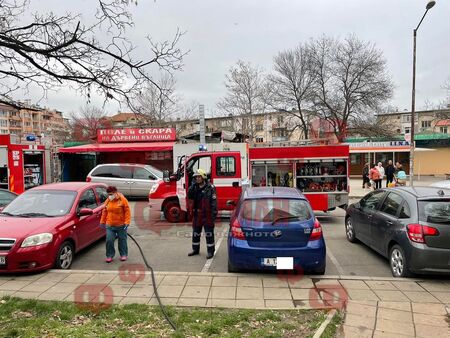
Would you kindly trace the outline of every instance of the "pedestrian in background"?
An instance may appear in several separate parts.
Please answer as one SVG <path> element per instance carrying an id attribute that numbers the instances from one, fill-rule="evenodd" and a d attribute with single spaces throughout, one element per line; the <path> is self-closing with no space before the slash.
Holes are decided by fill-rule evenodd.
<path id="1" fill-rule="evenodd" d="M 105 207 L 102 212 L 101 220 L 100 222 L 101 226 L 106 227 L 106 258 L 105 260 L 108 264 L 112 262 L 115 255 L 115 239 L 118 238 L 118 248 L 121 261 L 126 261 L 128 257 L 127 234 L 127 229 L 130 223 L 131 215 L 129 204 L 127 199 L 114 186 L 110 186 L 107 188 L 108 198 L 105 202 Z"/>
<path id="2" fill-rule="evenodd" d="M 370 183 L 369 174 L 370 168 L 369 163 L 365 163 L 364 168 L 363 166 L 362 177 L 363 181 L 362 186 L 363 189 L 370 188 Z"/>
<path id="3" fill-rule="evenodd" d="M 199 169 L 193 174 L 194 183 L 189 187 L 188 194 L 189 208 L 192 212 L 193 219 L 192 250 L 188 255 L 189 256 L 199 255 L 202 230 L 204 227 L 207 246 L 207 259 L 210 259 L 214 256 L 215 250 L 214 227 L 215 219 L 217 215 L 217 199 L 215 187 L 207 181 L 207 177 L 206 173 L 203 169 Z"/>
<path id="4" fill-rule="evenodd" d="M 382 181 L 385 175 L 385 170 L 382 164 L 382 162 L 378 162 L 377 170 L 379 171 L 380 175 L 380 181 L 379 186 L 380 184 L 379 188 L 383 187 L 382 186 Z"/>
<path id="5" fill-rule="evenodd" d="M 394 180 L 395 168 L 393 165 L 393 164 L 392 160 L 389 160 L 385 171 L 386 175 L 386 187 L 388 187 L 391 182 L 392 184 Z"/>
<path id="6" fill-rule="evenodd" d="M 380 172 L 379 171 L 377 168 L 377 164 L 373 164 L 372 168 L 369 172 L 369 177 L 372 182 L 373 180 L 373 190 L 377 190 L 377 189 L 381 188 Z"/>

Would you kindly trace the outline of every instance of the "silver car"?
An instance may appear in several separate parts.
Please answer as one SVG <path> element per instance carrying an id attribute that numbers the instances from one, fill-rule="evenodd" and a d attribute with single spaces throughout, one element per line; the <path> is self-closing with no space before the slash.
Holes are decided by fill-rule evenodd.
<path id="1" fill-rule="evenodd" d="M 141 197 L 147 197 L 152 186 L 157 182 L 162 179 L 163 175 L 162 171 L 150 165 L 138 164 L 125 164 L 120 163 L 116 164 L 102 164 L 95 167 L 88 175 L 86 180 L 89 182 L 102 183 L 117 187 L 118 190 L 126 196 Z"/>
<path id="2" fill-rule="evenodd" d="M 433 183 L 429 186 L 434 187 L 435 187 L 447 189 L 450 189 L 450 180 L 444 180 L 446 181 L 441 181 Z"/>

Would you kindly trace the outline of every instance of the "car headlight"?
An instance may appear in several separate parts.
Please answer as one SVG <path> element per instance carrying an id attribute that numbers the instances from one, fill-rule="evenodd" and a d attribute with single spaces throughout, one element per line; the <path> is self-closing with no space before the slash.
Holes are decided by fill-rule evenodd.
<path id="1" fill-rule="evenodd" d="M 21 246 L 22 247 L 28 247 L 40 245 L 48 243 L 52 241 L 53 237 L 54 236 L 50 233 L 41 233 L 43 234 L 39 234 L 27 237 L 23 242 Z"/>
<path id="2" fill-rule="evenodd" d="M 150 190 L 149 194 L 153 194 L 152 193 L 156 192 L 157 188 L 158 190 L 159 183 L 157 183 L 153 185 Z"/>

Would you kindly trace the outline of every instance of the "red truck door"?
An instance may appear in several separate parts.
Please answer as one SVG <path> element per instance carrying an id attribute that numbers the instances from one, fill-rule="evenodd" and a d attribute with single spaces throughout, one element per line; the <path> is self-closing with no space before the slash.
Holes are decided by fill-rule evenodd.
<path id="1" fill-rule="evenodd" d="M 214 153 L 200 153 L 192 156 L 186 161 L 184 182 L 180 182 L 185 188 L 186 193 L 193 181 L 193 173 L 200 168 L 205 170 L 211 183 L 215 184 L 218 204 L 218 210 L 230 210 L 234 209 L 234 205 L 230 204 L 226 205 L 228 201 L 233 201 L 237 203 L 242 189 L 241 182 L 241 158 L 239 152 L 218 152 Z"/>

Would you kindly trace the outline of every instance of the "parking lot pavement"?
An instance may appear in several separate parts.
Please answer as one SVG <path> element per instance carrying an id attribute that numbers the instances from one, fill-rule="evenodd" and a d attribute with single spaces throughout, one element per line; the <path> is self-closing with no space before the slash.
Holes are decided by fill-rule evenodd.
<path id="1" fill-rule="evenodd" d="M 215 232 L 217 252 L 213 260 L 206 261 L 206 245 L 204 237 L 202 237 L 201 255 L 188 258 L 187 254 L 191 249 L 191 227 L 189 223 L 172 224 L 162 220 L 160 215 L 154 214 L 149 215 L 145 201 L 131 201 L 133 219 L 128 232 L 134 236 L 141 246 L 149 262 L 156 271 L 215 272 L 227 272 L 227 237 L 228 224 L 226 218 L 217 223 Z M 348 242 L 345 237 L 344 224 L 344 211 L 339 209 L 328 213 L 317 213 L 318 218 L 322 225 L 327 247 L 327 264 L 326 275 L 387 277 L 391 276 L 387 261 L 379 255 L 361 244 L 353 244 Z M 90 270 L 118 270 L 125 267 L 129 264 L 137 264 L 142 266 L 143 261 L 135 244 L 129 239 L 129 260 L 125 263 L 116 260 L 112 263 L 108 264 L 104 262 L 105 252 L 105 244 L 102 240 L 78 254 L 71 269 Z"/>

